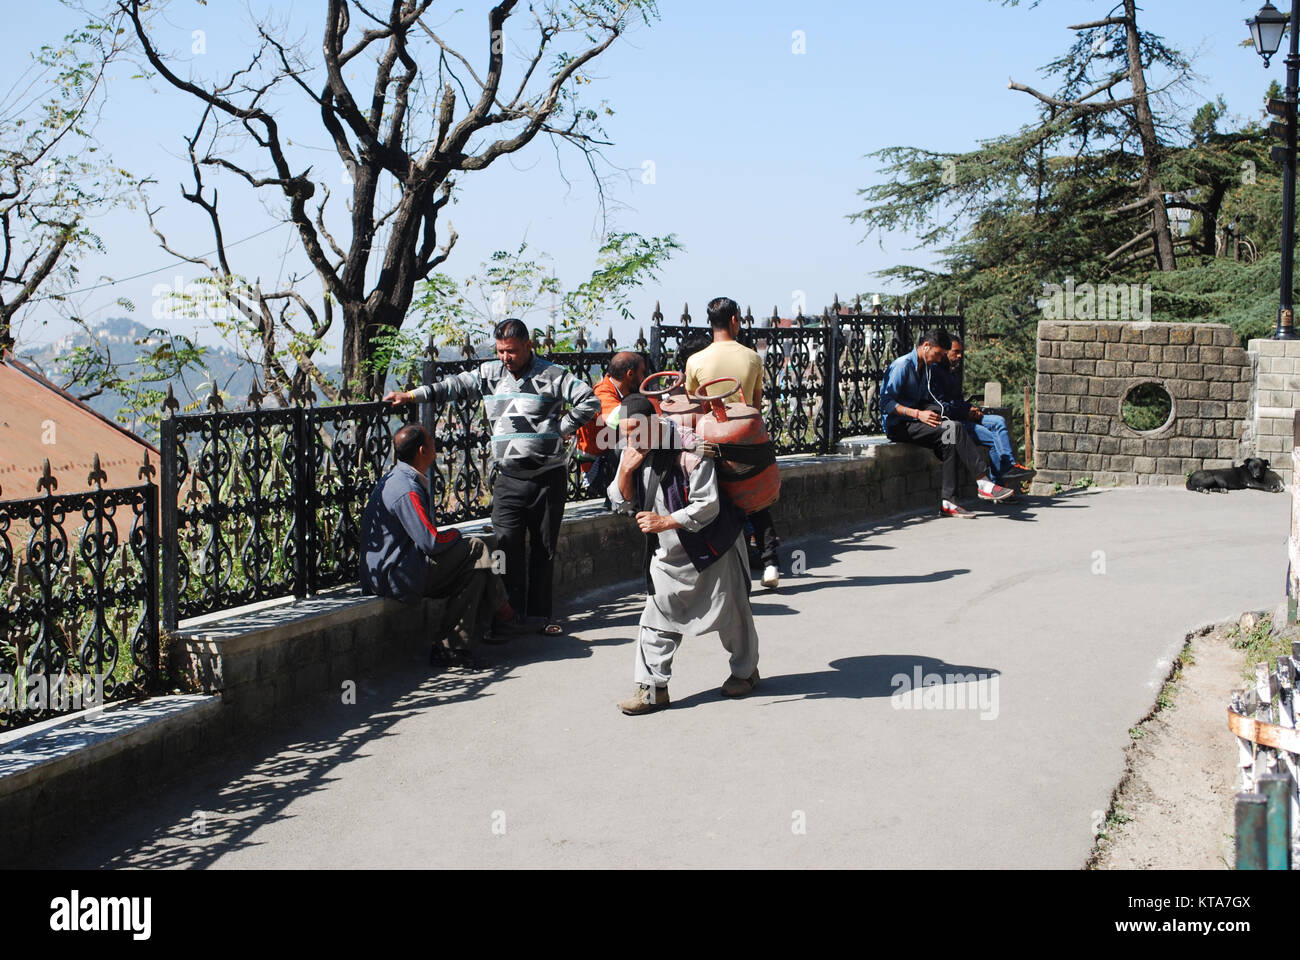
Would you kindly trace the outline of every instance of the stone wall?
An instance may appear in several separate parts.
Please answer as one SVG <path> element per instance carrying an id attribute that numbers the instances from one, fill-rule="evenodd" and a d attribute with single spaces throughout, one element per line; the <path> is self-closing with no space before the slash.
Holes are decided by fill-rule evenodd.
<path id="1" fill-rule="evenodd" d="M 1300 407 L 1300 341 L 1279 341 L 1263 339 L 1249 341 L 1248 348 L 1253 374 L 1250 413 L 1243 437 L 1242 458 L 1255 455 L 1270 460 L 1271 467 L 1288 484 L 1293 481 L 1292 459 L 1294 414 Z"/>
<path id="2" fill-rule="evenodd" d="M 1032 492 L 1050 492 L 1056 483 L 1067 487 L 1086 477 L 1103 486 L 1182 484 L 1188 471 L 1228 466 L 1241 455 L 1254 378 L 1251 359 L 1228 325 L 1201 323 L 1138 323 L 1083 321 L 1041 321 L 1038 330 L 1038 364 L 1034 454 L 1039 473 Z M 1146 383 L 1162 385 L 1174 403 L 1169 420 L 1156 430 L 1133 431 L 1122 419 L 1121 403 L 1131 388 Z"/>
<path id="3" fill-rule="evenodd" d="M 839 444 L 837 455 L 792 457 L 780 459 L 781 497 L 771 512 L 778 535 L 784 540 L 840 526 L 848 526 L 909 511 L 931 508 L 938 512 L 942 468 L 932 452 L 914 446 L 894 444 L 881 437 L 847 439 Z M 641 577 L 643 539 L 631 518 L 614 516 L 592 506 L 569 507 L 558 547 L 556 582 L 559 603 L 594 588 Z M 960 491 L 963 497 L 975 497 L 974 482 L 967 482 Z M 466 530 L 492 541 L 491 534 L 480 534 L 481 526 L 466 525 Z"/>

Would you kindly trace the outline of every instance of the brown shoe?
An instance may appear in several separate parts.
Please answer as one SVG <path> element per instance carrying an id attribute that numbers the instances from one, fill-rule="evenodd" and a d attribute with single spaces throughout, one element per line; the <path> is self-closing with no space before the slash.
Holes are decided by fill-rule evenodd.
<path id="1" fill-rule="evenodd" d="M 733 675 L 728 678 L 721 687 L 721 694 L 726 697 L 742 697 L 752 692 L 760 679 L 758 670 L 756 669 L 750 678 L 739 678 Z"/>
<path id="2" fill-rule="evenodd" d="M 618 704 L 619 709 L 626 715 L 638 715 L 653 712 L 667 707 L 670 701 L 667 687 L 654 687 L 638 683 L 632 696 Z"/>

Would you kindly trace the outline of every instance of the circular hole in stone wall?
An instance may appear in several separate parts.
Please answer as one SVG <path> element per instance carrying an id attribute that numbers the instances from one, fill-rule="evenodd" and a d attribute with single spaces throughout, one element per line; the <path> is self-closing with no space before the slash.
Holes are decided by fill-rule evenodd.
<path id="1" fill-rule="evenodd" d="M 1124 423 L 1133 430 L 1140 432 L 1153 432 L 1167 425 L 1171 418 L 1173 407 L 1173 400 L 1163 386 L 1149 382 L 1136 385 L 1130 389 L 1122 400 L 1121 413 Z"/>

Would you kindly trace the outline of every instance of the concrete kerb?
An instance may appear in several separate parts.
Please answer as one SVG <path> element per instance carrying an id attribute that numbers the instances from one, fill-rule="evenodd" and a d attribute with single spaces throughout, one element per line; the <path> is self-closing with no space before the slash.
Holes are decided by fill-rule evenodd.
<path id="1" fill-rule="evenodd" d="M 43 843 L 65 833 L 90 810 L 107 811 L 136 792 L 160 785 L 192 762 L 192 751 L 168 750 L 168 745 L 187 738 L 189 743 L 199 742 L 203 730 L 219 722 L 220 697 L 202 694 L 162 696 L 145 701 L 120 703 L 42 722 L 0 735 L 0 867 L 27 866 L 39 837 Z"/>

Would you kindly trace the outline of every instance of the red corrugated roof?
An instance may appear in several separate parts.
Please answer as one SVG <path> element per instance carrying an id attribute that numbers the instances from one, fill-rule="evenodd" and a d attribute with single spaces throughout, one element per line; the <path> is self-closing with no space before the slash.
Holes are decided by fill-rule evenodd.
<path id="1" fill-rule="evenodd" d="M 38 496 L 37 484 L 45 460 L 49 459 L 52 475 L 58 480 L 57 494 L 85 490 L 94 486 L 87 481 L 96 452 L 107 478 L 103 486 L 133 486 L 142 482 L 137 474 L 147 451 L 156 469 L 159 462 L 159 451 L 154 446 L 89 407 L 30 368 L 7 356 L 0 360 L 0 498 L 21 499 Z"/>

